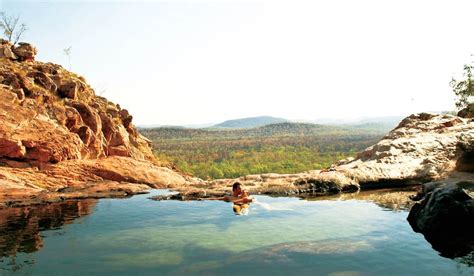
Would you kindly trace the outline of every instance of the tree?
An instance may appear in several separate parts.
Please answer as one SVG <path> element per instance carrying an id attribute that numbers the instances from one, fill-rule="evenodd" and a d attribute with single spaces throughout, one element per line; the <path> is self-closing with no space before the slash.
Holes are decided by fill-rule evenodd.
<path id="1" fill-rule="evenodd" d="M 19 15 L 15 17 L 6 15 L 4 12 L 0 12 L 0 28 L 4 35 L 7 40 L 14 45 L 16 44 L 27 29 L 26 25 L 23 23 L 19 24 L 20 15 L 19 17 Z"/>
<path id="2" fill-rule="evenodd" d="M 474 96 L 474 83 L 473 72 L 474 66 L 471 64 L 465 64 L 463 68 L 463 78 L 460 80 L 456 80 L 454 77 L 450 82 L 450 86 L 452 87 L 453 91 L 458 98 L 456 105 L 457 108 L 460 109 L 468 107 L 472 100 L 473 99 L 470 98 Z"/>

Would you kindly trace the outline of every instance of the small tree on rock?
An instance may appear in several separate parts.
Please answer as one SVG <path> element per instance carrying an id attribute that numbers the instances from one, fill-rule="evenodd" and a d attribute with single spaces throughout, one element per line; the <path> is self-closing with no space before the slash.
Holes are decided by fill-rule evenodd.
<path id="1" fill-rule="evenodd" d="M 22 35 L 26 32 L 27 28 L 25 24 L 19 22 L 20 17 L 19 15 L 15 17 L 6 15 L 4 12 L 0 12 L 0 31 L 3 31 L 3 33 L 5 37 L 8 41 L 14 45 L 19 41 Z"/>
<path id="2" fill-rule="evenodd" d="M 450 85 L 453 91 L 458 98 L 456 104 L 456 108 L 460 109 L 468 107 L 471 102 L 474 95 L 474 80 L 473 76 L 474 66 L 471 64 L 465 64 L 463 68 L 463 79 L 457 80 L 454 78 L 450 81 Z"/>

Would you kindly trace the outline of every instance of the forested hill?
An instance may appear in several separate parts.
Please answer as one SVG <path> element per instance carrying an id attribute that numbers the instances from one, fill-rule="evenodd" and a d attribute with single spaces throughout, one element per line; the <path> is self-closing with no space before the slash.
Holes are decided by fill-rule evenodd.
<path id="1" fill-rule="evenodd" d="M 262 126 L 272 124 L 287 122 L 288 120 L 282 118 L 278 118 L 269 116 L 261 116 L 257 117 L 254 117 L 238 119 L 231 120 L 225 121 L 219 124 L 213 126 L 213 128 L 250 128 Z"/>
<path id="2" fill-rule="evenodd" d="M 376 124 L 334 126 L 304 123 L 292 123 L 287 122 L 246 129 L 197 129 L 170 127 L 165 127 L 150 129 L 139 129 L 142 134 L 152 140 L 155 153 L 161 161 L 167 161 L 182 171 L 204 179 L 233 178 L 243 175 L 272 172 L 277 173 L 295 173 L 310 170 L 324 168 L 337 161 L 349 156 L 353 156 L 367 147 L 375 143 L 390 130 Z"/>
<path id="3" fill-rule="evenodd" d="M 194 139 L 217 138 L 274 137 L 301 136 L 349 136 L 353 135 L 360 136 L 366 136 L 383 135 L 390 130 L 382 125 L 374 124 L 335 126 L 304 123 L 294 123 L 286 122 L 282 123 L 272 124 L 254 128 L 240 129 L 195 129 L 176 127 L 167 127 L 140 129 L 140 132 L 145 136 L 153 140 L 158 139 Z"/>

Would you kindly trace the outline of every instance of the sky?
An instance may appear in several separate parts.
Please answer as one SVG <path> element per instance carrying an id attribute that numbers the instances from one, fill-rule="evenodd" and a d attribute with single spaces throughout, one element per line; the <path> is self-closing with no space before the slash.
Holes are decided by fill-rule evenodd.
<path id="1" fill-rule="evenodd" d="M 449 86 L 451 78 L 460 74 L 464 64 L 470 62 L 474 53 L 474 36 L 472 32 L 474 1 L 400 0 L 396 1 L 362 0 L 305 1 L 301 0 L 221 1 L 92 1 L 44 1 L 0 0 L 0 10 L 10 15 L 18 15 L 29 28 L 22 40 L 34 44 L 38 49 L 37 60 L 57 63 L 85 77 L 99 95 L 103 96 L 129 110 L 136 125 L 181 125 L 215 123 L 230 119 L 266 115 L 295 120 L 314 120 L 320 118 L 347 119 L 362 117 L 391 116 L 407 116 L 416 112 L 454 110 L 455 97 Z M 71 46 L 71 53 L 69 57 L 63 51 Z"/>

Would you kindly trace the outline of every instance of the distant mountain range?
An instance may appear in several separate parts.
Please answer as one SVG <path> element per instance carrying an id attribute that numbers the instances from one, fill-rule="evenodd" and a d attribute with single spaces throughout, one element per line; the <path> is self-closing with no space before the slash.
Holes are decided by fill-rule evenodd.
<path id="1" fill-rule="evenodd" d="M 388 132 L 399 124 L 398 123 L 405 117 L 399 116 L 374 117 L 347 119 L 337 119 L 323 118 L 314 120 L 302 121 L 292 121 L 282 118 L 267 116 L 259 116 L 261 117 L 240 118 L 242 119 L 228 120 L 223 122 L 206 128 L 214 129 L 212 128 L 221 129 L 240 129 L 260 127 L 268 125 L 272 125 L 282 123 L 306 124 L 327 125 L 331 126 L 352 127 L 365 129 L 378 130 Z"/>
<path id="2" fill-rule="evenodd" d="M 369 117 L 365 118 L 344 119 L 322 118 L 314 120 L 299 120 L 291 121 L 287 119 L 268 116 L 257 116 L 259 117 L 239 118 L 241 119 L 228 120 L 218 124 L 202 124 L 178 126 L 164 125 L 147 125 L 139 126 L 139 128 L 175 128 L 198 129 L 225 129 L 229 130 L 236 129 L 243 129 L 260 127 L 268 125 L 283 123 L 308 124 L 328 125 L 333 126 L 364 128 L 378 129 L 387 132 L 395 127 L 405 117 L 401 116 Z"/>
<path id="3" fill-rule="evenodd" d="M 256 137 L 328 137 L 351 136 L 372 136 L 377 135 L 382 136 L 391 130 L 372 124 L 364 124 L 351 126 L 349 125 L 328 125 L 305 123 L 282 122 L 284 123 L 269 124 L 264 126 L 249 128 L 217 128 L 197 129 L 177 127 L 144 128 L 140 129 L 141 133 L 152 140 L 183 139 L 236 139 Z"/>
<path id="4" fill-rule="evenodd" d="M 273 124 L 288 122 L 288 120 L 287 119 L 279 118 L 268 116 L 261 116 L 257 117 L 253 117 L 237 119 L 224 121 L 224 122 L 217 124 L 211 127 L 212 128 L 251 128 L 263 126 Z"/>

